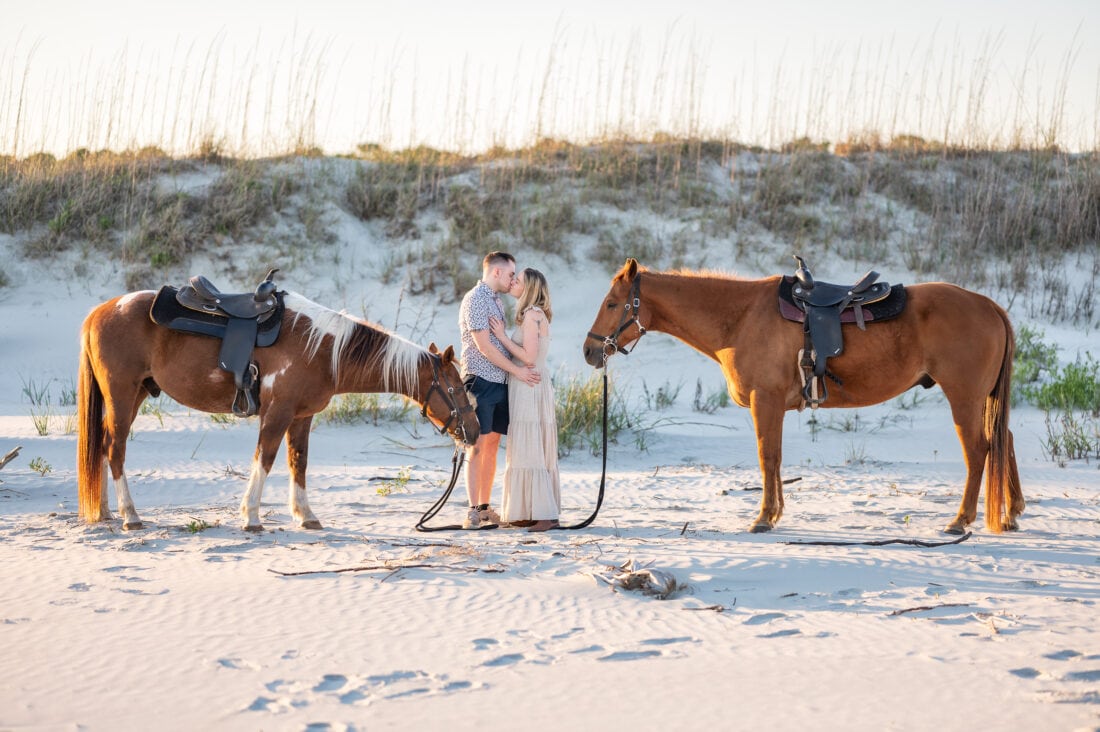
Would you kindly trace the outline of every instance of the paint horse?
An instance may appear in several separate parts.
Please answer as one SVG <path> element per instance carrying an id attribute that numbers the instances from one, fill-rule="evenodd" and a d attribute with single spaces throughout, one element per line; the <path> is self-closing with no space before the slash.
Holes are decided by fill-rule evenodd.
<path id="1" fill-rule="evenodd" d="M 262 531 L 259 512 L 264 484 L 285 435 L 290 476 L 289 509 L 295 520 L 305 529 L 321 529 L 321 524 L 310 508 L 306 494 L 306 470 L 312 419 L 336 394 L 382 392 L 399 393 L 422 405 L 422 412 L 441 433 L 447 433 L 457 442 L 473 445 L 479 435 L 479 425 L 461 382 L 452 346 L 441 352 L 433 345 L 426 349 L 374 325 L 331 310 L 294 293 L 284 293 L 279 337 L 272 345 L 253 351 L 259 379 L 259 437 L 240 511 L 244 530 Z M 108 468 L 115 485 L 124 530 L 142 529 L 143 525 L 133 505 L 124 468 L 129 431 L 144 399 L 164 393 L 189 408 L 212 413 L 228 412 L 238 393 L 233 374 L 218 368 L 219 340 L 173 330 L 154 324 L 149 315 L 156 293 L 145 290 L 117 297 L 94 308 L 83 323 L 78 384 L 78 477 L 79 515 L 90 523 L 109 519 L 106 472 Z"/>
<path id="2" fill-rule="evenodd" d="M 919 384 L 927 388 L 939 384 L 948 401 L 966 464 L 966 482 L 957 516 L 944 531 L 958 535 L 975 520 L 983 470 L 986 474 L 986 526 L 992 531 L 1014 530 L 1025 506 L 1009 426 L 1010 386 L 1015 343 L 1012 327 L 1003 308 L 984 296 L 950 284 L 936 282 L 907 286 L 907 305 L 895 319 L 868 325 L 865 331 L 846 328 L 843 353 L 829 360 L 829 370 L 835 382 L 825 407 L 861 407 L 884 402 Z M 720 364 L 734 402 L 752 411 L 764 491 L 759 513 L 751 525 L 752 532 L 768 531 L 776 525 L 784 509 L 781 473 L 783 413 L 805 405 L 798 356 L 805 343 L 802 325 L 783 319 L 778 306 L 779 276 L 754 281 L 711 273 L 649 271 L 630 258 L 612 280 L 583 346 L 585 360 L 600 368 L 611 354 L 623 351 L 650 329 L 672 335 Z"/>

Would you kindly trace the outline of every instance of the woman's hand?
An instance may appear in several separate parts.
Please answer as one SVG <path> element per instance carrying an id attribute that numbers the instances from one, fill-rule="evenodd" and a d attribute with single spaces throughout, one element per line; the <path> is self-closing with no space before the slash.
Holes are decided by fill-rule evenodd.
<path id="1" fill-rule="evenodd" d="M 491 333 L 499 340 L 503 342 L 507 336 L 505 332 L 504 322 L 496 317 L 490 316 L 489 321 L 489 328 Z"/>

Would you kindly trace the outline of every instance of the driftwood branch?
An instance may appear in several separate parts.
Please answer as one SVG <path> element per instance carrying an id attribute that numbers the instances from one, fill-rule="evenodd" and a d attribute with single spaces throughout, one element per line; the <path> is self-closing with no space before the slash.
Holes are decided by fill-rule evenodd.
<path id="1" fill-rule="evenodd" d="M 0 458 L 0 470 L 7 464 L 16 458 L 21 450 L 23 446 L 17 446 L 6 454 L 3 458 Z"/>
<path id="2" fill-rule="evenodd" d="M 901 615 L 906 613 L 931 610 L 942 608 L 957 607 L 969 607 L 972 603 L 946 603 L 942 604 L 927 606 L 920 606 L 895 610 L 887 615 L 894 616 Z"/>
<path id="3" fill-rule="evenodd" d="M 269 572 L 285 577 L 320 574 L 358 572 L 371 571 L 385 571 L 392 572 L 403 569 L 418 568 L 440 569 L 467 572 L 500 573 L 506 571 L 501 568 L 491 568 L 467 567 L 421 563 L 419 564 L 409 564 L 393 565 L 389 564 L 371 565 L 332 569 L 309 570 L 286 572 L 268 568 Z"/>
<path id="4" fill-rule="evenodd" d="M 859 545 L 874 546 L 883 546 L 893 544 L 899 544 L 924 547 L 936 547 L 960 544 L 971 537 L 972 532 L 968 532 L 962 536 L 952 541 L 933 542 L 911 539 L 900 539 L 857 541 L 788 541 L 783 543 L 789 545 L 845 546 L 855 546 Z"/>

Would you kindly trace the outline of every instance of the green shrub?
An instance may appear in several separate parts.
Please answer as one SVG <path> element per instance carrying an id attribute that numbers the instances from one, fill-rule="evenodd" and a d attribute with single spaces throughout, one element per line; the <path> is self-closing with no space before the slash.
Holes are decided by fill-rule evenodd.
<path id="1" fill-rule="evenodd" d="M 318 415 L 318 419 L 324 424 L 351 424 L 368 423 L 376 425 L 382 422 L 405 422 L 414 411 L 414 403 L 398 395 L 371 393 L 348 393 L 339 395 Z"/>
<path id="2" fill-rule="evenodd" d="M 1052 373 L 1057 367 L 1057 346 L 1044 342 L 1044 332 L 1025 325 L 1016 330 L 1016 347 L 1013 371 L 1013 393 L 1018 397 L 1023 396 L 1023 390 L 1029 385 L 1036 383 L 1043 375 Z"/>
<path id="3" fill-rule="evenodd" d="M 1022 391 L 1027 399 L 1044 410 L 1061 410 L 1065 411 L 1080 410 L 1088 412 L 1095 417 L 1100 415 L 1100 363 L 1087 352 L 1083 360 L 1080 356 L 1073 362 L 1053 371 L 1050 382 L 1026 386 Z"/>
<path id="4" fill-rule="evenodd" d="M 594 455 L 599 454 L 602 446 L 603 384 L 602 373 L 596 372 L 584 377 L 575 374 L 563 382 L 554 384 L 556 404 L 556 417 L 558 429 L 558 448 L 559 456 L 567 455 L 579 446 L 586 446 Z M 608 384 L 608 442 L 617 442 L 618 435 L 629 426 L 629 416 L 623 401 Z"/>

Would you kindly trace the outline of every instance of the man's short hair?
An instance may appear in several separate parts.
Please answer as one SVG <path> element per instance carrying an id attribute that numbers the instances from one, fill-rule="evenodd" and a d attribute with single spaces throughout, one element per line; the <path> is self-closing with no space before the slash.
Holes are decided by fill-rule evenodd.
<path id="1" fill-rule="evenodd" d="M 486 255 L 483 261 L 483 271 L 488 272 L 491 268 L 502 265 L 507 262 L 515 263 L 515 257 L 508 252 L 500 251 L 493 251 Z"/>

